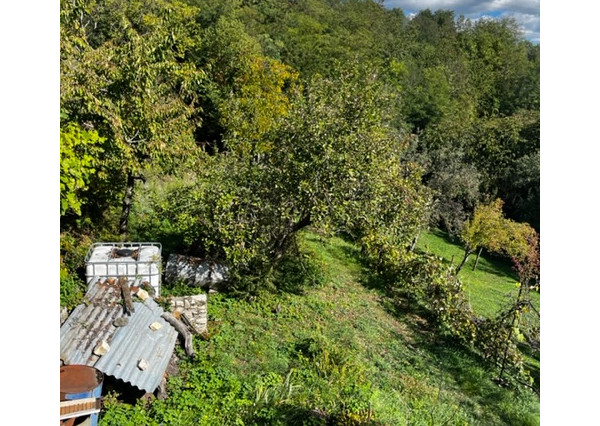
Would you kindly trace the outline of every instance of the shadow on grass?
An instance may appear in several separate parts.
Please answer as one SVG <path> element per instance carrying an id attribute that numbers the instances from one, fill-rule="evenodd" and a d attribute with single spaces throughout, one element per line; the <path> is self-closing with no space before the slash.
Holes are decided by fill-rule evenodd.
<path id="1" fill-rule="evenodd" d="M 487 251 L 484 249 L 481 256 L 476 270 L 500 276 L 507 276 L 516 279 L 516 275 L 513 269 L 512 262 L 506 258 Z M 461 261 L 464 254 L 464 249 L 459 239 L 451 236 L 447 233 L 439 229 L 430 229 L 429 233 L 440 239 L 446 244 L 461 252 L 461 256 L 455 256 L 454 263 L 456 266 Z M 445 262 L 450 263 L 451 259 L 446 258 L 445 256 L 430 249 L 425 249 L 421 247 L 416 249 L 416 252 L 433 254 L 444 258 Z M 476 257 L 476 252 L 469 257 L 469 258 L 462 271 L 469 270 L 471 273 Z"/>
<path id="2" fill-rule="evenodd" d="M 484 253 L 477 266 L 476 271 L 473 271 L 473 263 L 475 259 L 471 260 L 468 265 L 464 265 L 466 269 L 468 267 L 471 272 L 475 272 L 479 271 L 488 273 L 503 277 L 506 276 L 511 278 L 516 279 L 516 274 L 511 264 L 504 259 L 500 259 L 491 257 L 488 253 Z"/>
<path id="3" fill-rule="evenodd" d="M 429 359 L 425 362 L 426 374 L 434 380 L 439 380 L 440 386 L 448 390 L 461 392 L 469 397 L 463 401 L 465 409 L 473 410 L 477 407 L 494 407 L 489 413 L 479 414 L 483 416 L 480 420 L 485 424 L 508 424 L 537 425 L 535 413 L 535 397 L 531 393 L 525 406 L 519 407 L 515 402 L 515 397 L 525 390 L 519 388 L 505 389 L 493 381 L 499 374 L 498 368 L 484 359 L 482 356 L 453 337 L 445 335 L 434 326 L 427 312 L 417 305 L 396 297 L 387 297 L 381 303 L 386 311 L 404 323 L 408 328 L 412 340 L 411 349 L 418 348 L 420 356 Z M 430 365 L 436 365 L 436 371 L 432 371 Z M 535 381 L 536 372 L 532 372 Z M 536 385 L 540 386 L 538 378 Z"/>
<path id="4" fill-rule="evenodd" d="M 499 386 L 492 380 L 499 372 L 496 366 L 491 364 L 472 348 L 466 346 L 455 338 L 446 335 L 435 326 L 435 320 L 432 313 L 410 298 L 408 294 L 390 285 L 391 281 L 384 276 L 373 273 L 360 251 L 342 247 L 344 254 L 363 267 L 360 282 L 366 288 L 375 290 L 380 294 L 379 303 L 387 313 L 406 324 L 413 340 L 413 345 L 423 351 L 438 366 L 440 371 L 445 372 L 450 376 L 447 380 L 446 385 L 469 395 L 470 401 L 465 401 L 466 405 L 478 405 L 482 407 L 495 407 L 494 412 L 507 424 L 536 424 L 536 420 L 530 409 L 526 412 L 521 412 L 518 407 L 512 411 L 513 393 Z M 488 265 L 480 263 L 477 268 L 496 275 L 505 276 L 513 270 L 506 265 Z M 536 372 L 532 367 L 532 375 L 539 390 L 539 368 Z"/>
<path id="5" fill-rule="evenodd" d="M 451 236 L 451 235 L 437 228 L 435 228 L 429 231 L 429 232 L 442 239 L 447 243 L 452 245 L 456 245 L 460 246 L 460 242 L 459 238 Z"/>

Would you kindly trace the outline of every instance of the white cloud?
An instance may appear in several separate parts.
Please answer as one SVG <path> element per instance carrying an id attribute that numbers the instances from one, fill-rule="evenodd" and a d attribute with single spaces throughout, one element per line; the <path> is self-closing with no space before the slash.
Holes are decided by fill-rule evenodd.
<path id="1" fill-rule="evenodd" d="M 477 20 L 484 16 L 512 16 L 522 28 L 524 37 L 534 42 L 539 43 L 540 35 L 540 0 L 486 0 L 482 1 L 474 0 L 384 0 L 384 6 L 388 8 L 401 8 L 407 15 L 425 9 L 430 9 L 433 11 L 440 9 L 449 10 L 453 10 L 457 17 L 462 15 L 473 20 Z"/>
<path id="2" fill-rule="evenodd" d="M 513 17 L 520 26 L 522 27 L 525 38 L 533 42 L 538 43 L 540 42 L 540 18 L 539 14 L 535 15 L 516 12 L 505 12 L 501 15 L 502 17 L 506 16 Z"/>
<path id="3" fill-rule="evenodd" d="M 384 0 L 384 5 L 389 8 L 400 8 L 407 10 L 416 11 L 426 9 L 436 10 L 440 9 L 453 10 L 460 14 L 477 14 L 485 12 L 503 11 L 507 10 L 525 14 L 539 14 L 540 4 L 540 0 L 487 0 L 483 1 L 473 0 Z"/>

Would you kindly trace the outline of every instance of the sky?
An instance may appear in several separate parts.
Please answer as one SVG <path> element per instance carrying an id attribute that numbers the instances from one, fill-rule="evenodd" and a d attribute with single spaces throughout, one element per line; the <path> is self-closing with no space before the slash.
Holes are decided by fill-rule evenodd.
<path id="1" fill-rule="evenodd" d="M 472 20 L 480 19 L 483 17 L 491 17 L 495 18 L 504 17 L 513 17 L 522 28 L 524 37 L 534 43 L 540 44 L 540 0 L 485 0 L 481 1 L 473 0 L 384 0 L 383 3 L 386 8 L 399 8 L 403 10 L 408 17 L 411 14 L 427 8 L 433 11 L 440 9 L 451 10 L 455 12 L 456 17 L 463 15 Z"/>

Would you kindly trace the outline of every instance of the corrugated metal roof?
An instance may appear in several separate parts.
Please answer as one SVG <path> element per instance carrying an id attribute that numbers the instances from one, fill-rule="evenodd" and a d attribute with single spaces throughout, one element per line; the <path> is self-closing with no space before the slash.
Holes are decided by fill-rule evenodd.
<path id="1" fill-rule="evenodd" d="M 151 297 L 142 302 L 134 302 L 135 312 L 129 317 L 129 323 L 122 327 L 115 327 L 112 321 L 124 315 L 120 289 L 116 284 L 111 285 L 106 281 L 92 280 L 85 297 L 85 303 L 76 307 L 60 329 L 60 356 L 65 364 L 82 364 L 94 367 L 106 374 L 117 378 L 147 392 L 152 392 L 159 386 L 174 348 L 177 337 L 177 331 L 161 317 L 163 310 Z M 110 350 L 99 358 L 92 352 L 104 339 L 110 346 Z M 142 371 L 137 367 L 140 359 L 147 360 L 148 368 Z M 163 326 L 155 331 L 148 327 L 154 322 L 158 322 Z"/>

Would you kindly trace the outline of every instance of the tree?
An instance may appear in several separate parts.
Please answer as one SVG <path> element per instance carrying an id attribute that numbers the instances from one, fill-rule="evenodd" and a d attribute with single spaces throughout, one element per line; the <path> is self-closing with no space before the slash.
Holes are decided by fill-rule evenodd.
<path id="1" fill-rule="evenodd" d="M 532 286 L 531 284 L 539 285 L 540 264 L 539 237 L 533 228 L 526 224 L 521 224 L 509 221 L 511 244 L 507 245 L 506 250 L 509 254 L 519 278 L 518 293 L 508 310 L 499 316 L 502 322 L 510 323 L 504 347 L 502 351 L 498 380 L 502 381 L 510 359 L 515 357 L 514 352 L 517 352 L 515 343 L 511 342 L 514 335 L 521 341 L 527 340 L 531 345 L 539 347 L 539 321 L 540 315 L 529 297 Z M 526 323 L 526 315 L 531 312 L 537 316 L 533 326 Z"/>
<path id="2" fill-rule="evenodd" d="M 105 156 L 114 178 L 122 184 L 122 211 L 119 223 L 119 233 L 126 234 L 135 181 L 142 179 L 149 168 L 159 168 L 165 172 L 172 172 L 180 160 L 191 153 L 194 148 L 193 132 L 195 125 L 195 91 L 202 81 L 203 73 L 186 59 L 199 42 L 193 26 L 187 25 L 194 15 L 194 9 L 180 3 L 161 0 L 143 0 L 135 1 L 109 0 L 83 6 L 77 2 L 61 1 L 61 107 L 68 112 L 71 120 L 80 123 L 90 122 L 101 136 L 109 142 Z"/>
<path id="3" fill-rule="evenodd" d="M 508 116 L 521 109 L 539 109 L 539 56 L 536 58 L 536 50 L 530 43 L 523 40 L 518 24 L 510 17 L 500 19 L 482 19 L 471 25 L 466 26 L 461 33 L 461 41 L 462 49 L 469 59 L 471 82 L 478 100 L 479 116 L 501 115 Z"/>
<path id="4" fill-rule="evenodd" d="M 248 35 L 240 21 L 229 17 L 220 17 L 215 24 L 204 31 L 204 46 L 198 65 L 207 70 L 208 89 L 202 95 L 202 99 L 210 109 L 206 122 L 198 132 L 203 142 L 211 151 L 227 149 L 247 150 L 250 156 L 259 155 L 272 149 L 272 142 L 266 139 L 269 132 L 275 128 L 278 119 L 287 114 L 290 107 L 288 93 L 293 87 L 299 75 L 292 68 L 277 60 L 265 57 L 257 40 Z"/>
<path id="5" fill-rule="evenodd" d="M 526 222 L 531 224 L 538 232 L 540 228 L 540 153 L 538 149 L 536 152 L 522 156 L 515 161 L 513 167 L 506 171 L 500 190 L 506 199 L 506 209 L 507 215 L 520 222 Z"/>
<path id="6" fill-rule="evenodd" d="M 458 274 L 468 259 L 468 257 L 478 249 L 485 248 L 493 252 L 500 252 L 503 248 L 503 244 L 507 239 L 505 221 L 502 211 L 503 203 L 501 199 L 497 199 L 489 204 L 483 204 L 476 207 L 472 218 L 468 220 L 462 233 L 461 238 L 464 244 L 465 249 L 465 253 L 462 261 L 456 269 L 456 274 Z"/>
<path id="7" fill-rule="evenodd" d="M 235 135 L 226 141 L 231 148 L 215 156 L 196 172 L 194 180 L 169 193 L 166 206 L 157 213 L 168 221 L 184 239 L 189 248 L 198 254 L 223 260 L 241 275 L 266 277 L 295 245 L 297 232 L 311 224 L 327 230 L 342 229 L 359 232 L 385 231 L 390 237 L 408 244 L 425 220 L 426 194 L 420 182 L 420 176 L 407 165 L 400 162 L 405 143 L 398 132 L 385 124 L 386 95 L 372 70 L 353 65 L 338 68 L 336 78 L 314 77 L 302 87 L 296 87 L 291 96 L 289 113 L 277 115 L 277 124 L 266 133 L 264 140 L 272 141 L 272 147 L 255 159 L 248 150 L 238 150 Z"/>
<path id="8" fill-rule="evenodd" d="M 431 218 L 431 224 L 440 227 L 453 236 L 458 236 L 462 231 L 467 219 L 472 213 L 480 197 L 479 189 L 481 176 L 475 167 L 466 161 L 464 151 L 459 148 L 452 149 L 444 147 L 428 151 L 424 156 L 427 162 L 423 180 L 426 185 L 434 191 L 434 203 Z"/>

